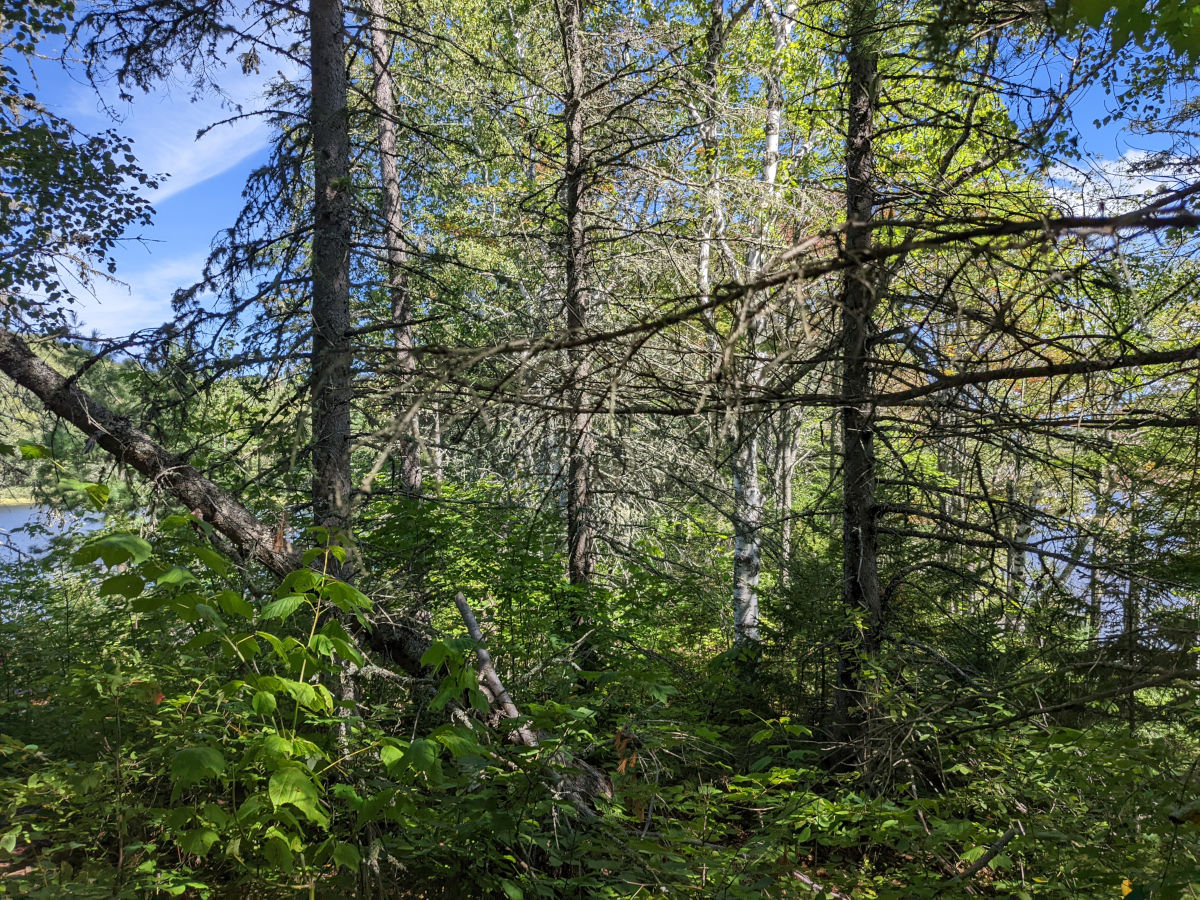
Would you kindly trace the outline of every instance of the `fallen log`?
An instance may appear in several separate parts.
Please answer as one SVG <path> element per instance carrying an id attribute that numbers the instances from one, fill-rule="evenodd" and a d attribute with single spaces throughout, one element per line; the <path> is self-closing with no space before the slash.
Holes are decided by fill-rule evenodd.
<path id="1" fill-rule="evenodd" d="M 170 452 L 128 420 L 92 398 L 72 379 L 64 377 L 36 355 L 22 338 L 10 331 L 0 328 L 0 370 L 40 399 L 47 409 L 72 425 L 121 462 L 133 468 L 208 523 L 245 555 L 260 563 L 273 574 L 281 578 L 302 566 L 301 556 L 289 548 L 276 549 L 274 529 L 254 516 L 228 491 L 211 481 L 179 456 Z"/>
<path id="2" fill-rule="evenodd" d="M 184 457 L 174 454 L 125 418 L 90 396 L 71 378 L 65 377 L 36 355 L 25 340 L 11 331 L 0 327 L 0 371 L 36 396 L 50 411 L 85 434 L 95 444 L 135 470 L 209 524 L 247 558 L 254 560 L 280 579 L 303 566 L 302 556 L 285 543 L 281 549 L 276 528 L 255 517 L 232 493 L 213 482 L 188 463 Z M 372 648 L 411 674 L 428 674 L 420 660 L 432 642 L 423 629 L 410 623 L 378 622 L 369 639 Z M 581 760 L 559 760 L 573 770 L 573 777 L 555 779 L 566 784 L 572 797 L 611 796 L 611 785 L 604 774 Z M 516 708 L 496 677 L 496 701 L 504 717 L 515 717 Z M 538 746 L 532 732 L 525 728 L 518 730 L 520 741 L 528 746 Z M 473 615 L 464 617 L 476 641 L 482 638 Z M 496 675 L 484 650 L 480 657 L 486 680 L 489 667 L 493 679 Z"/>
<path id="3" fill-rule="evenodd" d="M 213 482 L 177 454 L 172 453 L 131 422 L 90 396 L 73 378 L 64 377 L 34 353 L 26 341 L 11 331 L 0 327 L 0 371 L 36 396 L 50 411 L 82 432 L 95 444 L 138 472 L 210 525 L 245 557 L 257 562 L 279 579 L 304 566 L 302 558 L 286 541 L 279 541 L 277 529 L 256 517 L 231 492 Z M 422 671 L 420 660 L 430 640 L 415 629 L 396 629 L 392 640 L 378 639 L 378 650 L 411 674 Z"/>

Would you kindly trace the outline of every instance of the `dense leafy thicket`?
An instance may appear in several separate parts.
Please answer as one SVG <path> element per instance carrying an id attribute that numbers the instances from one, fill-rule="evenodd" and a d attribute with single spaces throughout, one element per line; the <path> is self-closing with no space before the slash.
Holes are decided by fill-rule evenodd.
<path id="1" fill-rule="evenodd" d="M 75 335 L 64 273 L 102 274 L 118 238 L 150 213 L 131 147 L 115 135 L 85 137 L 0 68 L 0 369 L 0 486 L 49 510 L 87 510 L 82 526 L 0 566 L 0 893 L 14 896 L 709 897 L 1200 897 L 1200 573 L 1196 434 L 1200 424 L 1194 18 L 1188 4 L 832 2 L 609 4 L 310 0 L 303 15 L 272 2 L 0 2 L 0 50 L 27 65 L 60 38 L 88 76 L 146 90 L 183 71 L 201 90 L 289 59 L 268 90 L 271 155 L 245 186 L 245 205 L 161 330 L 117 338 Z M 1101 161 L 1079 126 L 1091 87 L 1117 98 L 1100 118 L 1113 135 L 1154 134 L 1147 151 Z"/>

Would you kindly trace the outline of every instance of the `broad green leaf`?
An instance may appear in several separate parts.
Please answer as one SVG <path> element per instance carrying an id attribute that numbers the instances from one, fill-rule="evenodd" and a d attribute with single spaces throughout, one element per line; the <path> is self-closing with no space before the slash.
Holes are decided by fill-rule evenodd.
<path id="1" fill-rule="evenodd" d="M 417 739 L 412 742 L 405 754 L 405 762 L 415 771 L 430 777 L 435 776 L 440 776 L 441 770 L 439 758 L 439 745 L 433 741 L 425 739 Z"/>
<path id="2" fill-rule="evenodd" d="M 1113 6 L 1111 0 L 1070 0 L 1072 8 L 1086 23 L 1093 27 L 1099 27 L 1103 22 L 1106 14 Z"/>
<path id="3" fill-rule="evenodd" d="M 265 859 L 278 869 L 285 874 L 290 874 L 294 869 L 293 854 L 286 841 L 277 836 L 268 839 L 263 848 L 263 855 Z"/>
<path id="4" fill-rule="evenodd" d="M 361 592 L 350 585 L 340 581 L 330 580 L 321 590 L 322 594 L 339 609 L 347 613 L 357 610 L 365 610 L 371 608 L 371 601 Z"/>
<path id="5" fill-rule="evenodd" d="M 194 608 L 198 615 L 203 619 L 214 625 L 219 629 L 223 630 L 227 628 L 226 624 L 220 616 L 216 609 L 205 603 L 198 603 Z"/>
<path id="6" fill-rule="evenodd" d="M 209 803 L 204 805 L 203 810 L 204 819 L 219 828 L 223 828 L 227 826 L 231 819 L 230 814 L 224 809 L 216 803 Z"/>
<path id="7" fill-rule="evenodd" d="M 400 746 L 389 743 L 384 743 L 380 749 L 380 758 L 384 765 L 389 769 L 403 761 L 408 746 Z"/>
<path id="8" fill-rule="evenodd" d="M 265 619 L 278 619 L 285 620 L 293 614 L 302 604 L 306 603 L 308 598 L 301 594 L 292 594 L 280 598 L 266 605 L 261 611 L 260 616 Z"/>
<path id="9" fill-rule="evenodd" d="M 123 563 L 141 564 L 150 558 L 153 549 L 148 542 L 134 535 L 121 533 L 102 536 L 88 541 L 73 554 L 73 561 L 79 564 L 89 563 L 99 559 L 107 566 L 114 566 Z"/>
<path id="10" fill-rule="evenodd" d="M 98 596 L 103 597 L 115 595 L 120 595 L 131 599 L 140 595 L 144 589 L 145 583 L 138 575 L 131 573 L 125 573 L 108 577 L 102 582 L 98 591 Z"/>
<path id="11" fill-rule="evenodd" d="M 23 460 L 46 459 L 53 459 L 53 454 L 49 449 L 41 445 L 26 441 L 22 441 L 17 444 Z"/>
<path id="12" fill-rule="evenodd" d="M 340 843 L 333 849 L 332 858 L 337 866 L 355 871 L 360 867 L 361 859 L 358 849 L 354 845 L 346 843 Z"/>
<path id="13" fill-rule="evenodd" d="M 194 554 L 212 571 L 218 575 L 225 576 L 229 570 L 229 562 L 222 556 L 207 546 L 195 545 L 192 548 Z"/>
<path id="14" fill-rule="evenodd" d="M 170 568 L 155 579 L 156 585 L 161 586 L 181 586 L 187 584 L 198 583 L 196 577 L 188 570 L 178 566 L 171 566 Z"/>
<path id="15" fill-rule="evenodd" d="M 452 651 L 444 642 L 439 640 L 434 642 L 425 652 L 422 656 L 420 662 L 422 666 L 430 668 L 436 669 L 450 657 Z"/>
<path id="16" fill-rule="evenodd" d="M 178 844 L 183 853 L 201 857 L 205 856 L 213 844 L 219 837 L 216 831 L 208 827 L 200 827 L 189 830 L 178 839 Z"/>
<path id="17" fill-rule="evenodd" d="M 186 788 L 205 780 L 220 776 L 225 770 L 225 759 L 219 751 L 211 747 L 200 746 L 182 749 L 173 756 L 171 764 L 171 775 L 178 786 Z"/>
<path id="18" fill-rule="evenodd" d="M 216 602 L 224 612 L 241 616 L 247 619 L 252 619 L 254 615 L 253 607 L 237 592 L 230 590 L 220 591 L 215 598 Z"/>
<path id="19" fill-rule="evenodd" d="M 319 804 L 319 790 L 306 772 L 293 764 L 279 770 L 271 777 L 268 788 L 268 795 L 276 809 L 285 805 L 293 806 L 302 812 L 309 820 L 321 825 L 328 823 L 328 817 Z"/>
<path id="20" fill-rule="evenodd" d="M 268 795 L 275 806 L 295 803 L 299 801 L 316 801 L 319 796 L 318 789 L 308 775 L 294 764 L 281 769 L 272 776 L 269 784 Z"/>

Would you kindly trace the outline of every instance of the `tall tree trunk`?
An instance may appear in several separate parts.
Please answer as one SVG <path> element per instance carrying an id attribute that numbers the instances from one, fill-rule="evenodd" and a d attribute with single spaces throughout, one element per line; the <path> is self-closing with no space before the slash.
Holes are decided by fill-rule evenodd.
<path id="1" fill-rule="evenodd" d="M 349 543 L 351 474 L 350 466 L 352 381 L 350 339 L 350 253 L 351 239 L 348 118 L 344 13 L 341 0 L 310 0 L 312 100 L 311 123 L 315 170 L 315 201 L 312 246 L 312 300 L 313 346 L 311 385 L 313 428 L 313 503 L 315 524 L 328 529 L 332 543 Z M 346 578 L 350 573 L 349 564 L 336 573 Z"/>
<path id="2" fill-rule="evenodd" d="M 1028 552 L 1027 548 L 1033 536 L 1036 524 L 1035 513 L 1040 497 L 1041 485 L 1035 482 L 1032 487 L 1030 498 L 1027 504 L 1022 504 L 1017 501 L 1015 489 L 1010 485 L 1008 495 L 1010 505 L 1014 511 L 1016 519 L 1008 552 L 1006 580 L 1006 606 L 1003 617 L 1006 629 L 1020 627 L 1018 615 L 1027 586 Z"/>
<path id="3" fill-rule="evenodd" d="M 403 381 L 403 388 L 397 392 L 401 400 L 397 411 L 400 416 L 406 415 L 412 395 L 405 389 L 411 387 L 416 366 L 413 350 L 413 330 L 406 271 L 407 257 L 403 229 L 403 210 L 397 156 L 395 87 L 390 66 L 392 54 L 384 0 L 367 0 L 374 81 L 374 96 L 378 125 L 378 147 L 382 209 L 387 265 L 387 284 L 393 324 L 394 358 L 397 374 Z M 419 496 L 422 488 L 422 472 L 418 417 L 414 417 L 400 440 L 400 474 L 402 486 L 412 496 Z"/>
<path id="4" fill-rule="evenodd" d="M 566 234 L 566 291 L 565 302 L 568 333 L 579 333 L 587 327 L 590 301 L 591 262 L 586 224 L 589 159 L 586 148 L 584 101 L 586 90 L 582 23 L 583 9 L 582 0 L 565 0 L 560 23 L 565 67 L 564 115 L 565 139 L 564 199 Z M 585 348 L 570 352 L 573 404 L 576 410 L 569 428 L 567 491 L 568 567 L 570 584 L 583 587 L 591 584 L 596 564 L 595 537 L 591 489 L 591 476 L 594 442 L 591 413 L 587 410 L 586 383 L 590 374 L 590 362 Z M 577 625 L 584 625 L 585 611 L 578 610 Z"/>
<path id="5" fill-rule="evenodd" d="M 847 614 L 855 618 L 842 635 L 834 708 L 836 721 L 844 739 L 853 738 L 862 700 L 861 665 L 863 656 L 877 652 L 882 637 L 883 615 L 879 580 L 874 435 L 870 358 L 874 311 L 878 301 L 870 267 L 857 263 L 844 276 L 841 301 L 843 492 L 843 597 Z M 846 160 L 846 212 L 845 251 L 852 264 L 857 262 L 872 244 L 871 224 L 877 199 L 874 165 L 877 60 L 875 28 L 878 0 L 851 0 L 848 11 L 847 65 L 848 69 Z"/>
<path id="6" fill-rule="evenodd" d="M 1141 620 L 1141 585 L 1138 574 L 1130 572 L 1123 601 L 1122 618 L 1122 648 L 1125 662 L 1133 672 L 1139 664 L 1139 651 Z M 1129 511 L 1128 540 L 1129 552 L 1128 559 L 1137 560 L 1140 548 L 1138 525 L 1139 519 L 1135 485 L 1129 480 L 1126 497 Z M 1131 735 L 1135 733 L 1137 726 L 1137 708 L 1136 691 L 1130 690 L 1126 697 L 1127 726 Z"/>
<path id="7" fill-rule="evenodd" d="M 709 17 L 707 29 L 699 114 L 699 134 L 704 184 L 705 207 L 701 218 L 701 229 L 697 262 L 697 290 L 701 304 L 706 304 L 711 294 L 713 240 L 719 229 L 719 216 L 720 204 L 717 166 L 719 149 L 718 134 L 717 94 L 719 81 L 720 61 L 723 54 L 726 31 L 724 0 L 709 0 Z M 710 350 L 715 350 L 715 335 L 711 335 Z"/>
<path id="8" fill-rule="evenodd" d="M 1090 567 L 1088 587 L 1088 638 L 1094 644 L 1098 644 L 1103 624 L 1103 605 L 1104 587 L 1100 572 L 1100 568 L 1102 564 L 1097 538 L 1093 536 L 1090 557 Z"/>
<path id="9" fill-rule="evenodd" d="M 733 584 L 734 638 L 738 645 L 757 645 L 760 640 L 760 620 L 758 586 L 761 570 L 761 535 L 763 508 L 759 479 L 759 436 L 760 418 L 757 413 L 744 411 L 740 415 L 731 460 L 733 492 L 734 560 Z M 774 39 L 773 53 L 765 81 L 766 92 L 765 141 L 762 180 L 763 189 L 756 240 L 751 248 L 747 266 L 747 277 L 751 282 L 765 274 L 773 203 L 776 195 L 783 107 L 783 58 L 795 21 L 796 4 L 790 1 L 782 11 L 770 0 L 766 4 Z M 747 363 L 744 384 L 754 390 L 761 385 L 763 368 L 759 355 L 760 323 L 754 309 L 755 298 L 748 295 L 745 306 Z"/>
<path id="10" fill-rule="evenodd" d="M 793 523 L 792 518 L 794 473 L 797 465 L 797 436 L 790 407 L 780 412 L 775 468 L 776 486 L 775 494 L 778 508 L 780 541 L 779 552 L 779 574 L 781 586 L 788 586 L 790 581 Z"/>

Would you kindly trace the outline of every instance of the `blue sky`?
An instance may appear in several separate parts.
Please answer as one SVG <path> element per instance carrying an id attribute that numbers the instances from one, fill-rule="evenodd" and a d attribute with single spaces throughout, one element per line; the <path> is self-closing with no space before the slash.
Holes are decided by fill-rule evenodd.
<path id="1" fill-rule="evenodd" d="M 217 127 L 198 140 L 197 131 L 232 114 L 216 96 L 193 102 L 185 81 L 163 85 L 150 94 L 138 93 L 132 103 L 117 102 L 115 89 L 104 98 L 122 114 L 115 124 L 90 84 L 48 62 L 37 69 L 39 97 L 85 132 L 115 128 L 134 141 L 134 151 L 146 172 L 169 175 L 150 197 L 157 211 L 152 225 L 129 237 L 116 252 L 119 283 L 96 283 L 93 297 L 81 296 L 76 307 L 84 334 L 94 330 L 111 337 L 162 324 L 171 317 L 170 301 L 174 290 L 197 280 L 214 236 L 232 223 L 241 206 L 241 189 L 249 172 L 265 160 L 269 130 L 258 117 Z M 1098 130 L 1091 123 L 1116 101 L 1095 85 L 1078 101 L 1075 118 L 1085 150 L 1097 157 L 1093 171 L 1115 169 L 1121 157 L 1157 147 L 1154 136 L 1132 136 L 1114 124 Z M 261 74 L 244 78 L 235 64 L 228 71 L 224 87 L 248 110 L 257 108 L 258 94 L 275 71 L 268 61 Z M 1091 205 L 1083 198 L 1097 189 L 1076 184 L 1078 174 L 1066 170 L 1052 173 L 1061 184 L 1064 203 L 1072 207 Z"/>
<path id="2" fill-rule="evenodd" d="M 121 115 L 115 123 L 93 87 L 77 75 L 49 62 L 36 68 L 38 98 L 86 133 L 113 128 L 130 139 L 140 164 L 147 173 L 165 175 L 158 190 L 149 193 L 156 212 L 152 226 L 130 233 L 115 253 L 119 283 L 97 281 L 92 287 L 94 297 L 80 291 L 75 306 L 83 334 L 94 330 L 109 337 L 163 324 L 171 315 L 171 298 L 175 289 L 197 281 L 214 236 L 232 223 L 241 207 L 241 190 L 250 171 L 266 159 L 269 131 L 263 119 L 255 118 L 219 126 L 197 140 L 197 131 L 232 114 L 215 95 L 192 103 L 185 83 L 165 84 L 151 94 L 136 93 L 133 103 L 119 102 L 116 89 L 104 91 L 104 97 Z M 246 110 L 256 109 L 259 92 L 273 71 L 265 68 L 261 76 L 243 77 L 235 67 L 229 73 L 226 89 Z"/>

